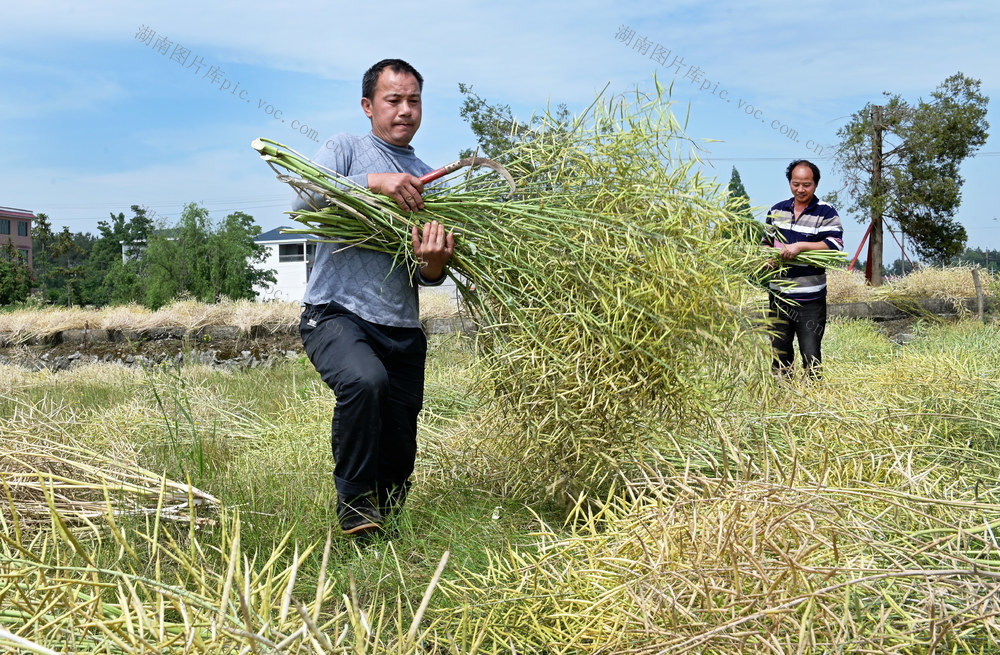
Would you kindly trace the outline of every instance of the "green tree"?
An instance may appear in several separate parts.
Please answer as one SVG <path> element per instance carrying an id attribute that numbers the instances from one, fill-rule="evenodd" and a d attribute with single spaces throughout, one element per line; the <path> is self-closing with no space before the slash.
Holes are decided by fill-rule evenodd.
<path id="1" fill-rule="evenodd" d="M 546 181 L 555 175 L 551 166 L 538 168 L 529 158 L 518 157 L 517 150 L 522 144 L 543 143 L 550 147 L 550 153 L 563 151 L 561 156 L 552 157 L 560 160 L 559 173 L 561 180 L 566 181 L 576 167 L 575 158 L 576 153 L 566 151 L 570 146 L 569 132 L 576 128 L 566 104 L 562 104 L 542 115 L 535 114 L 526 122 L 518 120 L 514 115 L 509 105 L 491 104 L 474 92 L 471 86 L 459 83 L 460 92 L 465 96 L 460 111 L 460 116 L 468 123 L 476 138 L 479 147 L 460 151 L 460 157 L 482 156 L 493 159 L 506 166 L 519 184 L 518 193 L 544 193 L 553 187 Z M 497 182 L 498 191 L 506 189 L 506 185 L 498 177 Z"/>
<path id="2" fill-rule="evenodd" d="M 959 174 L 959 165 L 985 143 L 989 126 L 986 120 L 988 98 L 980 92 L 981 82 L 957 72 L 945 80 L 931 95 L 931 99 L 909 103 L 900 96 L 886 92 L 887 100 L 883 106 L 868 105 L 853 115 L 847 125 L 838 130 L 840 140 L 836 160 L 845 177 L 852 202 L 847 209 L 867 222 L 867 216 L 890 218 L 910 238 L 920 256 L 938 264 L 946 263 L 962 253 L 967 237 L 965 229 L 953 218 L 960 203 L 962 180 Z M 872 237 L 881 243 L 881 225 L 877 223 L 879 232 Z"/>
<path id="3" fill-rule="evenodd" d="M 502 154 L 515 146 L 519 135 L 524 133 L 529 126 L 520 122 L 515 118 L 509 105 L 491 105 L 474 91 L 471 85 L 459 83 L 459 89 L 464 97 L 460 110 L 460 116 L 466 121 L 476 137 L 478 145 L 478 156 L 498 159 Z M 477 153 L 476 149 L 467 149 L 460 152 L 460 157 L 470 157 Z"/>
<path id="4" fill-rule="evenodd" d="M 32 242 L 32 256 L 35 275 L 35 294 L 43 300 L 51 302 L 58 295 L 52 273 L 53 264 L 52 257 L 52 249 L 56 240 L 56 236 L 52 231 L 50 221 L 46 213 L 38 213 L 32 224 L 31 232 Z"/>
<path id="5" fill-rule="evenodd" d="M 465 96 L 459 114 L 468 124 L 476 137 L 478 145 L 478 149 L 466 149 L 460 152 L 460 157 L 470 157 L 474 155 L 498 160 L 525 141 L 542 138 L 558 140 L 566 131 L 572 129 L 572 118 L 566 104 L 560 103 L 554 112 L 546 116 L 534 115 L 526 122 L 519 121 L 514 115 L 509 105 L 490 104 L 473 91 L 472 86 L 459 83 L 460 92 Z"/>
<path id="6" fill-rule="evenodd" d="M 204 299 L 207 295 L 208 268 L 210 255 L 208 243 L 210 228 L 209 210 L 191 202 L 185 207 L 177 224 L 172 229 L 163 224 L 149 236 L 147 248 L 143 256 L 149 274 L 145 304 L 156 309 L 185 294 L 197 299 Z"/>
<path id="7" fill-rule="evenodd" d="M 276 278 L 273 270 L 265 270 L 258 267 L 267 257 L 267 246 L 256 244 L 253 239 L 261 233 L 260 227 L 255 224 L 253 217 L 242 212 L 235 212 L 226 216 L 210 236 L 211 268 L 211 293 L 215 299 L 225 296 L 231 299 L 251 299 L 255 297 L 254 287 L 274 283 Z"/>
<path id="8" fill-rule="evenodd" d="M 738 171 L 734 165 L 727 188 L 729 200 L 728 204 L 734 214 L 741 219 L 741 224 L 736 226 L 742 239 L 751 244 L 760 244 L 764 237 L 764 228 L 763 224 L 754 219 L 749 196 L 743 184 Z M 727 229 L 724 234 L 729 235 L 731 231 Z"/>
<path id="9" fill-rule="evenodd" d="M 81 288 L 86 268 L 84 263 L 88 254 L 86 247 L 87 238 L 72 234 L 67 225 L 61 230 L 51 247 L 51 266 L 50 273 L 53 286 L 47 290 L 52 300 L 58 304 L 69 306 L 81 303 Z"/>
<path id="10" fill-rule="evenodd" d="M 31 270 L 20 251 L 13 244 L 9 238 L 0 249 L 0 306 L 23 302 L 28 298 L 31 292 L 33 277 Z"/>
<path id="11" fill-rule="evenodd" d="M 731 177 L 728 186 L 729 197 L 733 200 L 736 212 L 747 217 L 752 217 L 751 205 L 750 198 L 743 184 L 739 173 L 735 166 L 732 168 Z"/>
<path id="12" fill-rule="evenodd" d="M 890 267 L 883 267 L 883 271 L 884 275 L 902 276 L 912 272 L 914 269 L 910 262 L 902 258 L 896 258 Z"/>
<path id="13" fill-rule="evenodd" d="M 33 222 L 31 230 L 35 279 L 34 294 L 45 302 L 63 305 L 70 305 L 88 302 L 82 291 L 87 272 L 85 264 L 90 251 L 94 243 L 94 237 L 88 234 L 72 233 L 67 226 L 57 234 L 52 231 L 51 222 L 46 214 L 40 212 Z"/>
<path id="14" fill-rule="evenodd" d="M 149 236 L 147 249 L 143 256 L 147 279 L 145 301 L 149 307 L 158 308 L 179 297 L 186 295 L 203 302 L 214 302 L 225 296 L 233 299 L 254 298 L 253 286 L 258 283 L 275 280 L 273 271 L 261 271 L 255 267 L 267 256 L 265 250 L 252 241 L 261 231 L 250 216 L 241 212 L 230 213 L 218 226 L 213 225 L 207 209 L 192 203 L 186 206 L 176 226 L 153 231 Z"/>
<path id="15" fill-rule="evenodd" d="M 123 246 L 146 243 L 153 221 L 147 217 L 145 208 L 138 205 L 131 205 L 132 217 L 126 220 L 124 212 L 110 214 L 110 221 L 99 221 L 98 234 L 86 263 L 86 273 L 83 285 L 83 294 L 87 302 L 97 305 L 118 304 L 141 301 L 146 293 L 141 276 L 141 258 L 123 257 Z"/>
<path id="16" fill-rule="evenodd" d="M 974 249 L 966 249 L 962 255 L 958 259 L 959 263 L 972 265 L 981 267 L 991 273 L 996 273 L 1000 268 L 1000 250 L 993 250 L 988 248 L 984 250 L 978 247 Z"/>

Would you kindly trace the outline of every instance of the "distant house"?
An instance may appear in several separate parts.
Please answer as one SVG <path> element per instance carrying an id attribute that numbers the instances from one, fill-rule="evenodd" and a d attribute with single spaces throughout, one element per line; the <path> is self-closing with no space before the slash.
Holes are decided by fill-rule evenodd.
<path id="1" fill-rule="evenodd" d="M 264 233 L 254 239 L 255 243 L 268 247 L 268 257 L 258 266 L 264 270 L 271 269 L 275 271 L 276 283 L 266 288 L 255 288 L 259 300 L 301 301 L 304 296 L 305 289 L 313 268 L 316 244 L 312 236 L 299 234 L 282 234 L 281 230 L 290 228 L 283 226 Z M 427 289 L 446 294 L 458 301 L 458 293 L 453 281 L 449 279 L 440 286 Z"/>
<path id="2" fill-rule="evenodd" d="M 271 269 L 275 271 L 276 283 L 265 288 L 261 287 L 255 288 L 259 300 L 300 301 L 303 297 L 312 268 L 315 255 L 315 244 L 309 235 L 293 234 L 282 234 L 280 230 L 292 228 L 283 226 L 261 234 L 254 239 L 255 243 L 267 247 L 267 258 L 258 266 L 263 270 Z"/>
<path id="3" fill-rule="evenodd" d="M 36 217 L 31 211 L 7 207 L 0 207 L 0 246 L 4 246 L 9 241 L 16 247 L 30 267 L 33 267 L 33 249 L 31 235 L 31 223 Z"/>

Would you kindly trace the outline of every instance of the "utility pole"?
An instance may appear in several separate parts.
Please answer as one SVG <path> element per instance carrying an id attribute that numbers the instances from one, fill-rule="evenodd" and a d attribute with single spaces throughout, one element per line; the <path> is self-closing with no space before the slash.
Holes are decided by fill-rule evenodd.
<path id="1" fill-rule="evenodd" d="M 884 202 L 882 187 L 882 115 L 883 106 L 873 105 L 871 109 L 872 137 L 872 170 L 871 191 L 872 195 L 871 212 L 871 229 L 866 267 L 866 279 L 869 285 L 875 287 L 882 286 L 883 226 L 882 218 Z"/>
<path id="2" fill-rule="evenodd" d="M 902 227 L 900 225 L 901 249 L 901 274 L 905 276 L 907 272 L 905 268 L 906 261 L 905 250 L 905 232 L 902 231 Z"/>

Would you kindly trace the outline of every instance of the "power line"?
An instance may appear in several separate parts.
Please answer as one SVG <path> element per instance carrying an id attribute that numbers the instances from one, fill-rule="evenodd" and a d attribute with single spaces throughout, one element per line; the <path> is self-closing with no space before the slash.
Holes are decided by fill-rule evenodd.
<path id="1" fill-rule="evenodd" d="M 750 161 L 788 161 L 792 156 L 784 157 L 712 157 L 699 157 L 700 160 L 708 162 L 727 162 Z M 976 153 L 967 157 L 971 159 L 978 157 L 993 157 L 1000 156 L 1000 151 L 983 152 Z M 833 160 L 835 156 L 813 156 L 809 159 L 822 160 Z"/>
<path id="2" fill-rule="evenodd" d="M 240 201 L 218 200 L 202 201 L 195 203 L 214 212 L 226 212 L 271 209 L 288 209 L 291 203 L 288 197 L 269 197 L 257 199 L 249 199 L 244 198 Z M 107 220 L 110 214 L 117 214 L 117 211 L 107 210 L 108 213 L 97 216 L 75 216 L 62 218 L 58 214 L 78 210 L 91 210 L 101 208 L 105 208 L 114 203 L 100 204 L 95 203 L 85 205 L 59 204 L 49 205 L 42 209 L 35 209 L 35 213 L 45 213 L 53 220 L 60 223 L 74 223 Z M 191 201 L 179 202 L 174 201 L 159 203 L 128 203 L 129 208 L 134 204 L 145 208 L 154 215 L 160 215 L 179 214 Z"/>
<path id="3" fill-rule="evenodd" d="M 724 158 L 704 157 L 698 158 L 702 161 L 709 162 L 728 162 L 751 161 L 778 161 L 787 162 L 796 157 L 794 156 L 787 156 L 785 157 L 740 157 Z M 832 156 L 828 157 L 822 156 L 814 156 L 809 159 L 822 160 L 833 160 Z"/>
<path id="4" fill-rule="evenodd" d="M 257 198 L 214 199 L 198 201 L 198 204 L 246 205 L 267 202 L 271 203 L 282 202 L 288 204 L 290 196 L 270 196 Z M 112 202 L 88 203 L 81 204 L 75 203 L 55 203 L 47 204 L 48 208 L 64 210 L 82 210 L 103 208 L 116 203 Z M 179 201 L 173 199 L 148 202 L 128 202 L 128 206 L 135 204 L 142 206 L 151 207 L 178 206 L 183 208 L 189 201 Z"/>

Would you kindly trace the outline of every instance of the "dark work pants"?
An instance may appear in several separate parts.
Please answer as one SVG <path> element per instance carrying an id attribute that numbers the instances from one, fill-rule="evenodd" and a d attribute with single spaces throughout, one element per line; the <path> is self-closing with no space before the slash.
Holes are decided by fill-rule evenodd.
<path id="1" fill-rule="evenodd" d="M 369 323 L 334 302 L 327 305 L 307 305 L 300 321 L 300 333 L 306 353 L 326 384 L 335 392 L 336 400 L 331 433 L 336 488 L 341 498 L 408 485 L 408 479 L 413 472 L 416 453 L 417 417 L 422 405 L 424 373 L 427 343 L 422 329 L 383 326 Z"/>
<path id="2" fill-rule="evenodd" d="M 787 374 L 791 373 L 794 361 L 794 349 L 793 342 L 797 338 L 805 372 L 814 377 L 819 377 L 821 372 L 821 343 L 825 330 L 827 314 L 827 304 L 825 298 L 817 300 L 792 303 L 770 293 L 770 315 L 775 333 L 772 337 L 772 346 L 773 354 L 772 367 L 777 371 Z"/>

